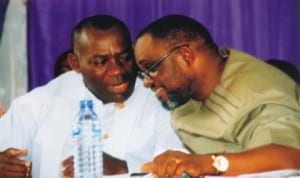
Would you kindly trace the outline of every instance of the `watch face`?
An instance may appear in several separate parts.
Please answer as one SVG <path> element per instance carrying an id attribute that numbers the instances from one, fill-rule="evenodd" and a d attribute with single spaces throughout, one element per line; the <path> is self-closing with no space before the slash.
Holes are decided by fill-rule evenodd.
<path id="1" fill-rule="evenodd" d="M 227 158 L 224 156 L 215 156 L 213 155 L 212 157 L 213 161 L 213 165 L 217 170 L 219 172 L 225 172 L 227 171 L 229 166 L 229 162 Z"/>

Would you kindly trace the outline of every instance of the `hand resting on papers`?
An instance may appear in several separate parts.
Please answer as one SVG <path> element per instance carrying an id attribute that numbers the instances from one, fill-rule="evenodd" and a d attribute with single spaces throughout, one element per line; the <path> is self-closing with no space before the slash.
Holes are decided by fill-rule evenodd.
<path id="1" fill-rule="evenodd" d="M 104 153 L 103 155 L 104 165 L 104 175 L 110 175 L 119 174 L 123 174 L 128 173 L 128 168 L 126 162 L 124 161 L 113 157 L 108 154 Z"/>
<path id="2" fill-rule="evenodd" d="M 208 163 L 212 163 L 211 157 L 207 155 L 201 155 L 203 156 L 193 154 L 185 153 L 187 152 L 169 150 L 159 155 L 151 162 L 146 163 L 142 165 L 141 170 L 146 172 L 150 172 L 157 176 L 158 177 L 166 177 L 166 175 L 172 177 L 182 177 L 182 175 L 186 174 L 191 176 L 192 177 L 197 177 L 200 175 L 205 175 L 212 172 L 216 172 L 216 170 L 211 166 L 204 166 L 204 164 Z M 202 165 L 200 169 L 199 170 L 199 165 Z"/>

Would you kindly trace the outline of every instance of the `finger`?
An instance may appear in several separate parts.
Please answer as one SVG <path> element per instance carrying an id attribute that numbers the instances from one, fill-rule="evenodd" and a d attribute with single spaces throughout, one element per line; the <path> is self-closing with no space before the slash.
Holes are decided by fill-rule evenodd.
<path id="1" fill-rule="evenodd" d="M 22 149 L 10 148 L 8 149 L 4 152 L 4 153 L 8 155 L 8 156 L 15 157 L 23 156 L 27 155 L 28 152 L 27 149 Z"/>
<path id="2" fill-rule="evenodd" d="M 30 178 L 31 173 L 31 169 L 29 170 L 23 165 L 15 165 L 4 163 L 0 163 L 0 177 L 3 178 L 9 177 L 10 178 Z"/>
<path id="3" fill-rule="evenodd" d="M 12 178 L 16 178 L 25 177 L 26 178 L 26 177 L 25 173 L 15 172 L 2 172 L 2 169 L 0 172 L 0 177 L 3 178 L 7 178 L 5 177 Z"/>
<path id="4" fill-rule="evenodd" d="M 63 167 L 67 166 L 71 164 L 73 164 L 73 158 L 75 157 L 71 156 L 61 162 L 61 166 Z"/>
<path id="5" fill-rule="evenodd" d="M 66 167 L 62 172 L 63 177 L 68 177 L 69 178 L 74 176 L 74 169 L 73 165 L 69 165 L 71 166 Z"/>
<path id="6" fill-rule="evenodd" d="M 141 168 L 142 171 L 147 172 L 152 172 L 153 168 L 153 162 L 148 162 L 144 164 L 143 164 Z"/>
<path id="7" fill-rule="evenodd" d="M 66 172 L 66 173 L 68 176 L 69 177 L 74 177 L 74 168 L 75 167 L 72 166 L 68 167 L 67 171 Z"/>
<path id="8" fill-rule="evenodd" d="M 28 163 L 27 161 L 25 165 L 27 169 L 26 172 L 26 178 L 31 178 L 32 176 L 31 172 L 32 174 L 32 166 L 31 162 L 28 161 Z"/>
<path id="9" fill-rule="evenodd" d="M 176 170 L 178 166 L 177 162 L 175 161 L 177 160 L 171 160 L 168 164 L 166 168 L 166 175 L 173 177 L 174 177 L 175 173 L 176 175 Z"/>
<path id="10" fill-rule="evenodd" d="M 185 173 L 189 175 L 188 171 L 184 168 L 183 164 L 179 164 L 177 167 L 176 172 L 175 170 L 175 175 L 176 177 L 180 177 Z"/>
<path id="11" fill-rule="evenodd" d="M 159 177 L 169 177 L 171 176 L 166 174 L 167 165 L 168 167 L 169 158 L 160 157 L 159 159 L 156 159 L 154 163 L 156 163 L 153 166 L 153 173 L 157 175 Z M 165 159 L 162 159 L 163 158 Z"/>
<path id="12" fill-rule="evenodd" d="M 27 170 L 27 168 L 23 165 L 12 164 L 6 163 L 0 163 L 0 172 L 8 172 L 25 173 Z"/>
<path id="13" fill-rule="evenodd" d="M 30 167 L 30 163 L 31 165 L 30 161 L 24 160 L 19 159 L 18 157 L 13 157 L 6 154 L 8 153 L 2 153 L 0 156 L 0 162 L 2 165 L 1 164 L 2 168 L 4 164 L 5 165 L 18 166 L 27 168 Z"/>
<path id="14" fill-rule="evenodd" d="M 63 177 L 68 178 L 73 177 L 74 165 L 74 158 L 75 157 L 71 156 L 69 157 L 62 162 L 61 165 L 63 168 L 62 173 Z"/>

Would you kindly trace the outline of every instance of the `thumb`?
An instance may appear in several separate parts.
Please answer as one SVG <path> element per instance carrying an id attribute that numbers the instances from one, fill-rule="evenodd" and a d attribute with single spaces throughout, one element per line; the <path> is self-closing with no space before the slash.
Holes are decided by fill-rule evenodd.
<path id="1" fill-rule="evenodd" d="M 23 156 L 27 155 L 28 152 L 27 149 L 22 149 L 10 148 L 6 150 L 5 153 L 9 156 L 14 157 Z"/>
<path id="2" fill-rule="evenodd" d="M 147 172 L 152 172 L 153 163 L 152 162 L 148 162 L 144 164 L 143 164 L 141 168 L 142 171 Z"/>

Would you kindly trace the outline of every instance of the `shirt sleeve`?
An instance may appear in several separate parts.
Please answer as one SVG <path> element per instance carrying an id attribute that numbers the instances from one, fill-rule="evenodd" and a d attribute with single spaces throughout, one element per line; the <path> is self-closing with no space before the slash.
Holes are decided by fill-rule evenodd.
<path id="1" fill-rule="evenodd" d="M 281 105 L 275 104 L 265 104 L 265 105 L 257 109 L 251 113 L 255 118 L 245 129 L 245 133 L 250 130 L 246 137 L 245 135 L 246 141 L 245 139 L 246 144 L 245 144 L 247 148 L 253 148 L 258 147 L 262 145 L 272 144 L 276 144 L 283 145 L 300 149 L 300 137 L 299 139 L 300 131 L 300 113 L 290 108 Z"/>
<path id="2" fill-rule="evenodd" d="M 2 151 L 6 149 L 11 147 L 19 149 L 27 149 L 29 152 L 27 159 L 30 159 L 30 154 L 32 147 L 31 147 L 34 134 L 36 131 L 36 126 L 37 124 L 34 119 L 35 112 L 31 104 L 24 98 L 19 98 L 13 102 L 11 106 L 8 110 L 6 114 L 0 119 L 0 150 Z"/>
<path id="3" fill-rule="evenodd" d="M 39 116 L 42 111 L 48 107 L 44 107 L 44 101 L 48 98 L 45 94 L 45 89 L 40 88 L 28 93 L 15 99 L 5 114 L 1 117 L 0 122 L 0 150 L 2 151 L 6 149 L 11 147 L 19 149 L 28 149 L 28 154 L 26 159 L 30 159 L 31 157 L 32 146 L 33 140 L 37 131 L 38 125 L 41 119 Z"/>

